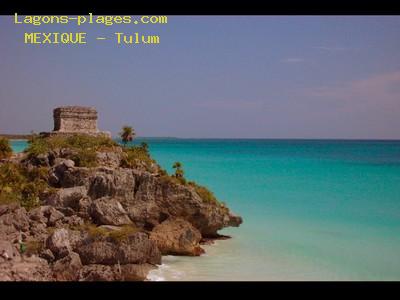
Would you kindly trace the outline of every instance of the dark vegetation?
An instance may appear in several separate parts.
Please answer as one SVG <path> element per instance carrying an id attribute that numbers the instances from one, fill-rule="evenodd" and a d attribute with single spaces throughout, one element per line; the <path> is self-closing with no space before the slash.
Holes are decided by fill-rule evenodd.
<path id="1" fill-rule="evenodd" d="M 121 167 L 128 168 L 135 168 L 143 165 L 145 166 L 147 170 L 151 170 L 151 165 L 156 164 L 155 160 L 152 159 L 148 150 L 148 145 L 145 143 L 140 144 L 142 145 L 137 146 L 125 147 L 123 150 L 126 154 L 124 158 L 122 159 L 121 163 Z"/>
<path id="2" fill-rule="evenodd" d="M 45 154 L 55 151 L 59 151 L 63 149 L 68 149 L 70 153 L 68 158 L 73 160 L 78 167 L 94 167 L 97 165 L 96 160 L 96 151 L 109 151 L 118 145 L 115 141 L 105 136 L 91 136 L 83 134 L 74 134 L 76 135 L 64 136 L 59 135 L 48 137 L 37 135 L 33 135 L 29 141 L 29 145 L 26 151 L 29 157 L 37 157 L 38 155 Z"/>
<path id="3" fill-rule="evenodd" d="M 20 203 L 25 208 L 30 209 L 41 204 L 41 200 L 53 193 L 55 190 L 49 186 L 48 181 L 49 168 L 41 166 L 33 168 L 28 168 L 23 165 L 10 162 L 5 162 L 0 165 L 0 204 L 16 202 Z M 63 150 L 68 153 L 66 158 L 72 159 L 77 167 L 93 167 L 97 166 L 96 151 L 112 151 L 119 147 L 118 143 L 107 137 L 78 134 L 67 136 L 58 135 L 47 137 L 41 135 L 33 134 L 29 140 L 29 146 L 25 151 L 28 158 L 33 158 L 53 152 L 59 152 Z M 215 203 L 220 205 L 214 194 L 205 187 L 197 184 L 193 181 L 187 181 L 184 176 L 183 164 L 179 162 L 174 163 L 173 168 L 175 170 L 174 174 L 170 175 L 164 170 L 151 158 L 147 144 L 143 143 L 140 145 L 127 147 L 125 142 L 123 149 L 124 155 L 121 161 L 121 167 L 128 168 L 132 168 L 145 167 L 147 171 L 152 171 L 156 167 L 158 171 L 160 179 L 171 183 L 185 185 L 193 188 L 200 197 L 205 201 Z M 7 139 L 0 139 L 0 157 L 8 158 L 13 153 Z M 126 133 L 127 140 L 134 136 L 134 131 L 125 126 L 122 131 Z"/>
<path id="4" fill-rule="evenodd" d="M 121 133 L 120 131 L 120 136 L 125 146 L 127 145 L 127 143 L 131 142 L 135 136 L 135 132 L 133 128 L 129 126 L 125 125 L 126 126 L 123 126 Z"/>
<path id="5" fill-rule="evenodd" d="M 97 226 L 91 223 L 86 223 L 76 227 L 70 228 L 72 229 L 87 233 L 90 238 L 94 240 L 110 239 L 118 243 L 122 242 L 127 239 L 133 234 L 142 230 L 133 225 L 126 225 L 122 226 L 117 229 L 112 229 L 112 230 Z"/>
<path id="6" fill-rule="evenodd" d="M 6 138 L 4 138 L 0 137 L 0 159 L 4 159 L 9 158 L 12 154 L 12 149 L 10 145 L 9 140 Z"/>
<path id="7" fill-rule="evenodd" d="M 50 188 L 47 182 L 48 170 L 46 167 L 41 167 L 30 169 L 20 165 L 11 162 L 7 162 L 0 165 L 0 204 L 21 203 L 19 204 L 29 210 L 30 209 L 38 206 L 41 204 L 41 200 L 53 193 L 54 189 Z"/>

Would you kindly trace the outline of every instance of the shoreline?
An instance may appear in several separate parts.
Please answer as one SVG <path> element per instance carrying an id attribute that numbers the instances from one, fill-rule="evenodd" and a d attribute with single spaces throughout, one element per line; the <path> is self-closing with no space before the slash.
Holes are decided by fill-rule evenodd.
<path id="1" fill-rule="evenodd" d="M 21 140 L 28 140 L 33 136 L 30 134 L 0 134 L 0 138 L 7 138 L 7 139 L 16 141 Z"/>
<path id="2" fill-rule="evenodd" d="M 218 246 L 220 246 L 220 241 L 223 241 L 225 239 L 216 239 L 211 243 L 206 243 L 201 245 L 204 247 L 205 253 L 200 256 L 171 255 L 162 255 L 162 263 L 152 270 L 150 270 L 146 277 L 146 281 L 158 282 L 159 281 L 192 281 L 185 270 L 185 269 L 177 267 L 175 264 L 181 262 L 185 260 L 194 260 L 190 265 L 192 270 L 196 268 L 197 263 L 201 263 L 195 260 L 201 260 L 205 258 L 210 256 L 210 252 L 217 252 L 212 254 L 214 257 L 218 251 Z"/>

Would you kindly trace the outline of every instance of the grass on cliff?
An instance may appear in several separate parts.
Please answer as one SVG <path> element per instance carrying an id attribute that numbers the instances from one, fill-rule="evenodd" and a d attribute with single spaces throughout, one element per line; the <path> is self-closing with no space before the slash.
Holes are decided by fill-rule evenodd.
<path id="1" fill-rule="evenodd" d="M 38 255 L 39 255 L 42 250 L 44 249 L 44 245 L 43 241 L 35 240 L 30 240 L 26 242 L 26 248 L 25 253 L 27 256 Z"/>
<path id="2" fill-rule="evenodd" d="M 71 229 L 78 230 L 82 232 L 86 232 L 91 239 L 96 240 L 110 239 L 116 243 L 120 243 L 129 238 L 133 234 L 142 230 L 133 225 L 124 225 L 119 227 L 118 229 L 112 230 L 97 226 L 91 223 L 86 223 L 79 226 L 72 227 Z"/>
<path id="3" fill-rule="evenodd" d="M 123 150 L 126 156 L 122 159 L 121 163 L 121 167 L 128 168 L 134 168 L 138 167 L 143 166 L 148 170 L 150 170 L 152 165 L 156 163 L 151 157 L 148 150 L 148 146 L 146 143 L 142 143 L 142 144 L 138 146 L 124 147 Z"/>
<path id="4" fill-rule="evenodd" d="M 200 185 L 193 181 L 187 181 L 185 177 L 184 178 L 184 173 L 182 163 L 176 161 L 173 166 L 175 170 L 175 174 L 169 175 L 165 170 L 161 170 L 161 175 L 160 180 L 171 183 L 178 184 L 190 187 L 192 187 L 204 202 L 216 204 L 222 207 L 227 206 L 223 202 L 219 202 L 215 195 L 211 191 L 205 187 Z"/>
<path id="5" fill-rule="evenodd" d="M 13 152 L 8 139 L 6 138 L 0 137 L 0 159 L 5 159 L 10 157 L 11 156 Z"/>
<path id="6" fill-rule="evenodd" d="M 196 192 L 200 197 L 203 201 L 211 203 L 216 203 L 218 204 L 219 202 L 213 193 L 205 187 L 198 184 L 192 181 L 187 183 L 189 184 L 188 185 L 194 188 Z"/>
<path id="7" fill-rule="evenodd" d="M 91 136 L 83 134 L 73 134 L 75 135 L 64 136 L 58 135 L 47 137 L 33 135 L 29 141 L 29 145 L 26 151 L 29 157 L 36 157 L 41 154 L 45 154 L 54 151 L 62 149 L 70 149 L 72 154 L 68 158 L 73 160 L 78 167 L 92 167 L 96 166 L 96 161 L 97 159 L 96 152 L 101 151 L 112 150 L 118 144 L 109 137 L 101 136 Z"/>
<path id="8" fill-rule="evenodd" d="M 29 210 L 40 205 L 42 199 L 54 192 L 54 190 L 47 184 L 48 169 L 44 167 L 35 168 L 30 170 L 20 165 L 14 163 L 8 162 L 0 165 L 0 204 L 18 203 L 23 207 Z"/>

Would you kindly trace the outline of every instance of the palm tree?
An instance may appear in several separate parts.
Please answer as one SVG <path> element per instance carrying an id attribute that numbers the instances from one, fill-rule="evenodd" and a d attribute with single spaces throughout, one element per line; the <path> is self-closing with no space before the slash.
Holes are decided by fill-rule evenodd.
<path id="1" fill-rule="evenodd" d="M 183 178 L 184 172 L 182 168 L 182 164 L 179 162 L 175 162 L 172 167 L 175 169 L 175 177 L 178 178 Z"/>
<path id="2" fill-rule="evenodd" d="M 148 144 L 146 142 L 142 142 L 141 144 L 141 148 L 146 152 L 148 152 Z"/>
<path id="3" fill-rule="evenodd" d="M 120 136 L 125 146 L 127 145 L 127 143 L 132 141 L 135 135 L 134 129 L 132 127 L 128 126 L 123 126 L 121 133 L 120 131 Z"/>

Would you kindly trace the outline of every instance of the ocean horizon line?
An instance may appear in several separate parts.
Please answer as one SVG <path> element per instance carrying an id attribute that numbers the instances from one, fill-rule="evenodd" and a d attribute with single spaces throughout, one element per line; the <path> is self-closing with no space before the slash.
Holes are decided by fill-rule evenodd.
<path id="1" fill-rule="evenodd" d="M 183 140 L 255 140 L 288 141 L 294 140 L 303 141 L 383 141 L 381 142 L 390 141 L 400 141 L 400 138 L 323 138 L 319 137 L 311 138 L 292 137 L 284 138 L 255 137 L 184 137 L 162 136 L 136 136 L 135 139 L 160 139 Z M 26 134 L 0 134 L 0 137 L 5 137 L 10 140 L 17 141 L 24 141 L 29 139 L 27 138 L 13 138 L 7 136 L 30 136 Z M 120 139 L 120 136 L 112 136 L 112 139 Z"/>

